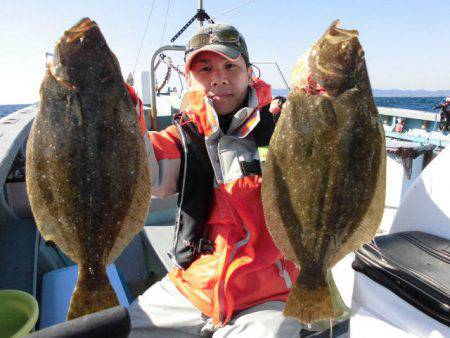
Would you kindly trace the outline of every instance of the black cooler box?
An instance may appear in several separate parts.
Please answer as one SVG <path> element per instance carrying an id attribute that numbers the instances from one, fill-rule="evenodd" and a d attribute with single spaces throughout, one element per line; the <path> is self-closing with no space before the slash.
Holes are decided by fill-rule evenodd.
<path id="1" fill-rule="evenodd" d="M 355 252 L 355 260 L 352 265 L 355 270 L 364 274 L 376 282 L 382 285 L 412 305 L 433 318 L 450 327 L 450 240 L 422 232 L 412 231 L 379 236 L 375 237 L 373 241 Z"/>

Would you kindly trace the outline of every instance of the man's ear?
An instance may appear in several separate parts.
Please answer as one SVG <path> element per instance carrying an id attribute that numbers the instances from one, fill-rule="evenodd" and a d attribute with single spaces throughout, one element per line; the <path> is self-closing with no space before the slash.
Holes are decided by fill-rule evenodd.
<path id="1" fill-rule="evenodd" d="M 191 85 L 191 81 L 192 83 L 191 79 L 190 74 L 185 74 L 186 84 L 187 82 L 188 87 L 192 86 Z"/>
<path id="2" fill-rule="evenodd" d="M 248 76 L 249 80 L 249 85 L 252 85 L 253 83 L 252 78 L 253 70 L 252 66 L 249 66 L 247 69 Z"/>

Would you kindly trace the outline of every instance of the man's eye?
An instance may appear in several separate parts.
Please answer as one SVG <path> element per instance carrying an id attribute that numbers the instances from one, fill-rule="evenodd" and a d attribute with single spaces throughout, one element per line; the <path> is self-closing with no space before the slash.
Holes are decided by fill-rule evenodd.
<path id="1" fill-rule="evenodd" d="M 237 66 L 236 65 L 231 63 L 229 64 L 228 64 L 224 67 L 227 69 L 233 69 Z"/>
<path id="2" fill-rule="evenodd" d="M 205 67 L 200 68 L 200 71 L 203 72 L 207 72 L 211 71 L 211 67 L 207 66 Z"/>

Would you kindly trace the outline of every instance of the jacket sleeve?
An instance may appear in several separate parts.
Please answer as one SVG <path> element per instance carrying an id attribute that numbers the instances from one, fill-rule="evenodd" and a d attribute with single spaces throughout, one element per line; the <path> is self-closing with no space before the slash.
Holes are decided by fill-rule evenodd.
<path id="1" fill-rule="evenodd" d="M 144 139 L 148 157 L 148 163 L 151 175 L 152 183 L 152 195 L 161 198 L 169 196 L 177 193 L 177 185 L 181 161 L 181 144 L 179 135 L 175 126 L 170 126 L 164 130 L 159 132 L 148 132 L 147 129 L 144 111 L 142 102 L 133 88 L 133 87 L 125 83 L 125 87 L 129 93 L 131 101 L 138 115 L 139 125 Z"/>
<path id="2" fill-rule="evenodd" d="M 152 180 L 152 195 L 157 197 L 162 198 L 172 195 L 178 192 L 177 187 L 181 161 L 181 144 L 178 132 L 175 126 L 172 125 L 160 132 L 148 132 L 146 140 L 146 144 L 150 171 Z"/>

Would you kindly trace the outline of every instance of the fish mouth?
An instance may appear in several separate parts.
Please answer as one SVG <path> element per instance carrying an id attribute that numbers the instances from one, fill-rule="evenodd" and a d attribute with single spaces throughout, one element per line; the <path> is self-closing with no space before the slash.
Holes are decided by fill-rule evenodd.
<path id="1" fill-rule="evenodd" d="M 65 31 L 64 36 L 65 43 L 70 43 L 80 38 L 81 39 L 86 32 L 93 28 L 98 28 L 98 27 L 97 23 L 89 18 L 88 19 L 87 17 L 82 19 L 71 28 L 70 29 Z"/>
<path id="2" fill-rule="evenodd" d="M 302 90 L 312 95 L 317 94 L 321 95 L 336 96 L 347 88 L 352 86 L 355 78 L 364 64 L 364 52 L 359 42 L 358 38 L 359 34 L 357 30 L 348 30 L 339 28 L 340 21 L 336 19 L 319 39 L 297 63 L 292 73 L 291 80 L 293 87 Z"/>
<path id="3" fill-rule="evenodd" d="M 55 50 L 53 60 L 47 60 L 47 67 L 51 76 L 53 76 L 55 80 L 63 86 L 70 90 L 76 89 L 76 86 L 69 80 L 70 78 L 67 68 L 69 61 L 78 58 L 77 54 L 87 41 L 84 41 L 87 36 L 95 36 L 95 31 L 88 35 L 88 32 L 95 30 L 100 31 L 96 22 L 87 17 L 84 17 L 69 29 L 65 31 L 63 36 L 58 41 L 55 46 Z"/>
<path id="4" fill-rule="evenodd" d="M 340 20 L 336 20 L 332 22 L 326 33 L 330 34 L 329 41 L 333 43 L 338 43 L 350 38 L 359 36 L 359 32 L 356 30 L 348 30 L 337 27 L 341 25 Z"/>

